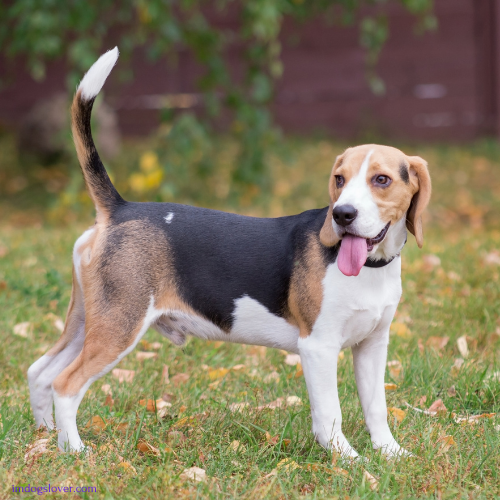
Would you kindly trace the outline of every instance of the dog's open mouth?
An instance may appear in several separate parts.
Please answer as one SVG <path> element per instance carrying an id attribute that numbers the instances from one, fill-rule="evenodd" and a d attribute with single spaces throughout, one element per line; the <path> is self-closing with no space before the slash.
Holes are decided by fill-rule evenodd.
<path id="1" fill-rule="evenodd" d="M 346 232 L 343 237 L 337 259 L 338 266 L 341 272 L 347 276 L 357 276 L 363 266 L 366 262 L 368 252 L 373 250 L 374 246 L 382 242 L 386 235 L 390 225 L 390 221 L 378 235 L 372 238 L 365 238 Z"/>

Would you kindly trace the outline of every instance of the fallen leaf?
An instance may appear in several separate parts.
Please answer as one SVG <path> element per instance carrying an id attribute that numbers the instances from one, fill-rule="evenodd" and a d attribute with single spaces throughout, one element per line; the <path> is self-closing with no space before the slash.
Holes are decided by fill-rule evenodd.
<path id="1" fill-rule="evenodd" d="M 302 403 L 301 398 L 293 395 L 291 396 L 287 396 L 286 399 L 286 404 L 289 406 L 301 405 Z"/>
<path id="2" fill-rule="evenodd" d="M 28 462 L 30 459 L 35 460 L 43 454 L 49 452 L 48 445 L 50 438 L 42 438 L 44 439 L 39 439 L 35 441 L 32 445 L 30 445 L 24 457 L 25 462 Z"/>
<path id="3" fill-rule="evenodd" d="M 101 387 L 101 389 L 104 393 L 106 395 L 112 395 L 112 392 L 110 384 L 103 384 Z"/>
<path id="4" fill-rule="evenodd" d="M 118 464 L 118 467 L 120 467 L 124 469 L 129 472 L 133 473 L 135 476 L 137 473 L 137 472 L 135 468 L 128 462 L 127 461 L 123 461 Z"/>
<path id="5" fill-rule="evenodd" d="M 127 382 L 127 383 L 132 382 L 135 375 L 135 371 L 132 370 L 120 369 L 117 368 L 112 370 L 112 375 L 116 378 L 117 378 L 120 383 Z"/>
<path id="6" fill-rule="evenodd" d="M 378 481 L 372 474 L 365 470 L 363 470 L 363 478 L 368 484 L 371 490 L 373 491 L 377 490 L 378 486 Z"/>
<path id="7" fill-rule="evenodd" d="M 218 368 L 216 369 L 212 369 L 208 371 L 208 375 L 210 380 L 216 380 L 224 378 L 229 372 L 229 369 L 223 368 Z"/>
<path id="8" fill-rule="evenodd" d="M 127 422 L 122 422 L 115 426 L 114 429 L 116 431 L 124 434 L 127 432 L 129 425 Z"/>
<path id="9" fill-rule="evenodd" d="M 230 369 L 234 371 L 239 371 L 245 369 L 246 367 L 246 365 L 242 364 L 238 364 L 234 366 Z"/>
<path id="10" fill-rule="evenodd" d="M 299 354 L 287 354 L 285 358 L 285 364 L 292 366 L 294 366 L 302 362 Z"/>
<path id="11" fill-rule="evenodd" d="M 427 410 L 432 414 L 437 414 L 437 415 L 441 414 L 445 414 L 447 413 L 447 409 L 442 400 L 443 399 L 437 399 L 437 400 L 433 402 L 431 406 Z"/>
<path id="12" fill-rule="evenodd" d="M 167 434 L 167 439 L 168 441 L 171 445 L 176 446 L 183 442 L 187 439 L 184 434 L 180 431 L 172 430 L 174 431 L 169 431 Z"/>
<path id="13" fill-rule="evenodd" d="M 198 467 L 190 467 L 192 468 L 185 469 L 180 476 L 180 478 L 186 481 L 188 480 L 192 480 L 196 482 L 202 482 L 206 481 L 206 472 L 205 470 Z"/>
<path id="14" fill-rule="evenodd" d="M 398 385 L 391 383 L 385 383 L 384 386 L 386 391 L 393 391 L 397 390 Z"/>
<path id="15" fill-rule="evenodd" d="M 227 448 L 235 452 L 242 452 L 242 453 L 246 451 L 246 447 L 245 445 L 240 443 L 238 440 L 233 440 Z"/>
<path id="16" fill-rule="evenodd" d="M 101 432 L 106 428 L 107 424 L 107 423 L 101 416 L 97 415 L 94 415 L 88 422 L 85 427 L 85 428 L 89 429 L 95 434 L 97 434 Z"/>
<path id="17" fill-rule="evenodd" d="M 447 345 L 449 341 L 449 337 L 447 336 L 442 337 L 436 336 L 432 336 L 427 339 L 426 344 L 429 347 L 438 351 L 442 350 Z"/>
<path id="18" fill-rule="evenodd" d="M 190 377 L 188 374 L 184 373 L 178 373 L 171 378 L 172 383 L 176 386 L 178 386 L 188 381 Z"/>
<path id="19" fill-rule="evenodd" d="M 460 337 L 457 340 L 457 346 L 460 353 L 463 358 L 467 358 L 469 354 L 469 351 L 467 343 L 467 338 L 465 335 Z"/>
<path id="20" fill-rule="evenodd" d="M 390 327 L 390 331 L 396 335 L 402 338 L 408 338 L 411 336 L 411 332 L 406 324 L 398 322 L 393 322 Z"/>
<path id="21" fill-rule="evenodd" d="M 454 363 L 451 368 L 451 371 L 453 375 L 456 375 L 464 364 L 464 360 L 461 358 L 456 358 L 454 361 Z"/>
<path id="22" fill-rule="evenodd" d="M 402 422 L 406 415 L 405 411 L 395 407 L 388 407 L 387 409 L 388 415 L 394 417 L 398 423 Z"/>
<path id="23" fill-rule="evenodd" d="M 265 435 L 266 441 L 269 444 L 273 446 L 277 444 L 279 441 L 279 435 L 271 436 L 271 434 L 270 433 L 266 431 Z"/>
<path id="24" fill-rule="evenodd" d="M 500 265 L 500 252 L 496 250 L 493 251 L 485 255 L 484 260 L 485 264 L 490 265 Z"/>
<path id="25" fill-rule="evenodd" d="M 426 395 L 422 396 L 419 400 L 419 406 L 424 406 L 427 400 L 427 396 Z"/>
<path id="26" fill-rule="evenodd" d="M 402 365 L 400 361 L 396 360 L 392 360 L 387 363 L 388 368 L 390 375 L 393 379 L 398 379 L 401 375 L 402 369 Z"/>
<path id="27" fill-rule="evenodd" d="M 429 271 L 436 267 L 440 266 L 441 265 L 441 261 L 439 257 L 433 254 L 427 254 L 422 257 L 422 260 L 424 264 L 423 268 L 425 269 L 423 270 Z"/>
<path id="28" fill-rule="evenodd" d="M 187 410 L 187 406 L 185 405 L 181 405 L 181 407 L 179 409 L 179 413 L 183 413 Z"/>
<path id="29" fill-rule="evenodd" d="M 456 392 L 455 386 L 451 386 L 448 390 L 447 392 L 448 396 L 453 397 L 455 397 L 457 394 L 457 390 Z"/>
<path id="30" fill-rule="evenodd" d="M 162 343 L 158 342 L 154 342 L 150 344 L 150 348 L 154 350 L 158 350 L 161 349 L 162 345 Z"/>
<path id="31" fill-rule="evenodd" d="M 250 405 L 249 404 L 248 402 L 241 402 L 239 403 L 231 403 L 229 406 L 229 410 L 234 413 L 243 412 L 244 408 L 246 408 Z"/>
<path id="32" fill-rule="evenodd" d="M 331 468 L 326 468 L 327 471 L 330 471 L 335 474 L 340 475 L 347 477 L 349 476 L 349 475 L 348 471 L 339 467 L 333 467 Z"/>
<path id="33" fill-rule="evenodd" d="M 484 414 L 462 417 L 454 415 L 454 421 L 457 423 L 476 424 L 479 420 L 484 419 L 488 419 L 492 418 L 497 414 L 493 413 L 482 413 Z"/>
<path id="34" fill-rule="evenodd" d="M 437 441 L 439 445 L 439 454 L 443 454 L 447 452 L 452 446 L 456 446 L 456 443 L 452 435 L 441 436 Z"/>
<path id="35" fill-rule="evenodd" d="M 136 359 L 140 361 L 143 361 L 149 359 L 153 359 L 158 357 L 158 354 L 153 352 L 150 352 L 140 351 L 136 353 Z"/>
<path id="36" fill-rule="evenodd" d="M 141 452 L 148 455 L 160 456 L 161 454 L 160 450 L 147 442 L 143 440 L 139 440 L 137 444 L 137 449 Z"/>
<path id="37" fill-rule="evenodd" d="M 280 380 L 280 376 L 279 376 L 278 372 L 274 371 L 265 376 L 263 380 L 265 383 L 276 382 Z"/>
<path id="38" fill-rule="evenodd" d="M 114 401 L 111 395 L 112 394 L 107 394 L 104 405 L 110 407 L 110 408 L 114 405 Z"/>
<path id="39" fill-rule="evenodd" d="M 23 323 L 16 324 L 13 329 L 13 333 L 18 336 L 25 338 L 27 338 L 29 333 L 31 329 L 31 323 L 29 322 L 21 322 Z"/>
<path id="40" fill-rule="evenodd" d="M 274 409 L 279 408 L 284 405 L 284 399 L 280 397 L 276 399 L 276 400 L 264 405 L 259 406 L 255 409 L 259 410 L 268 409 Z"/>
<path id="41" fill-rule="evenodd" d="M 169 368 L 167 365 L 163 365 L 162 374 L 162 379 L 165 384 L 169 384 L 170 383 L 169 374 Z"/>
<path id="42" fill-rule="evenodd" d="M 156 412 L 160 418 L 164 417 L 167 413 L 167 409 L 173 405 L 171 403 L 163 400 L 162 398 L 156 400 L 148 399 L 149 400 L 143 399 L 138 402 L 142 406 L 146 406 L 146 411 L 151 412 Z"/>
<path id="43" fill-rule="evenodd" d="M 276 469 L 279 471 L 281 471 L 289 473 L 293 471 L 294 470 L 299 469 L 301 468 L 299 464 L 298 464 L 294 461 L 288 458 L 284 458 L 286 459 L 283 459 L 277 464 Z"/>

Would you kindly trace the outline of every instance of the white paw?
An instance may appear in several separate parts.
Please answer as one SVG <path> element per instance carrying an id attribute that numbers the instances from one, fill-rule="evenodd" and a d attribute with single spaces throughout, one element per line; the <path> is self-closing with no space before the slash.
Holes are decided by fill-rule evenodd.
<path id="1" fill-rule="evenodd" d="M 332 437 L 328 437 L 324 435 L 316 435 L 316 438 L 320 445 L 337 453 L 343 458 L 355 459 L 359 458 L 359 454 L 356 451 L 350 444 L 345 437 L 342 432 L 336 432 Z"/>
<path id="2" fill-rule="evenodd" d="M 81 440 L 73 443 L 71 443 L 67 440 L 59 439 L 58 442 L 58 446 L 60 451 L 64 453 L 75 453 L 73 452 L 79 453 L 85 451 L 87 449 L 83 442 Z"/>
<path id="3" fill-rule="evenodd" d="M 381 444 L 373 444 L 373 448 L 377 450 L 377 449 L 381 450 L 382 454 L 389 459 L 395 458 L 410 457 L 414 455 L 408 451 L 400 446 L 395 440 L 391 441 L 392 442 Z"/>

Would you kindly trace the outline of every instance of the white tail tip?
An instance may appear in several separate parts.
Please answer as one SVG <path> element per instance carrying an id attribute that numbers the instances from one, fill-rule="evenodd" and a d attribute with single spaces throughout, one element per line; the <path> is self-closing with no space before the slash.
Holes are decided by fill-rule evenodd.
<path id="1" fill-rule="evenodd" d="M 116 62 L 119 55 L 118 47 L 115 47 L 104 54 L 92 65 L 80 83 L 77 91 L 81 91 L 81 97 L 85 100 L 93 99 L 99 93 Z"/>

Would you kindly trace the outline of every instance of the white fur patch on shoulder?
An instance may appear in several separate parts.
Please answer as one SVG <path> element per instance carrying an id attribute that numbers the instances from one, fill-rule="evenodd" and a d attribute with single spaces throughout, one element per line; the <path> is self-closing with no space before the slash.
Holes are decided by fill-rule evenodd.
<path id="1" fill-rule="evenodd" d="M 164 217 L 164 221 L 165 220 L 167 224 L 170 224 L 172 221 L 174 217 L 174 213 L 173 212 L 169 212 L 167 216 Z"/>
<path id="2" fill-rule="evenodd" d="M 114 49 L 110 50 L 101 56 L 92 66 L 85 75 L 80 84 L 77 90 L 81 91 L 81 95 L 84 100 L 89 100 L 95 97 L 101 90 L 106 80 L 117 61 L 119 54 L 118 48 L 116 46 Z"/>

